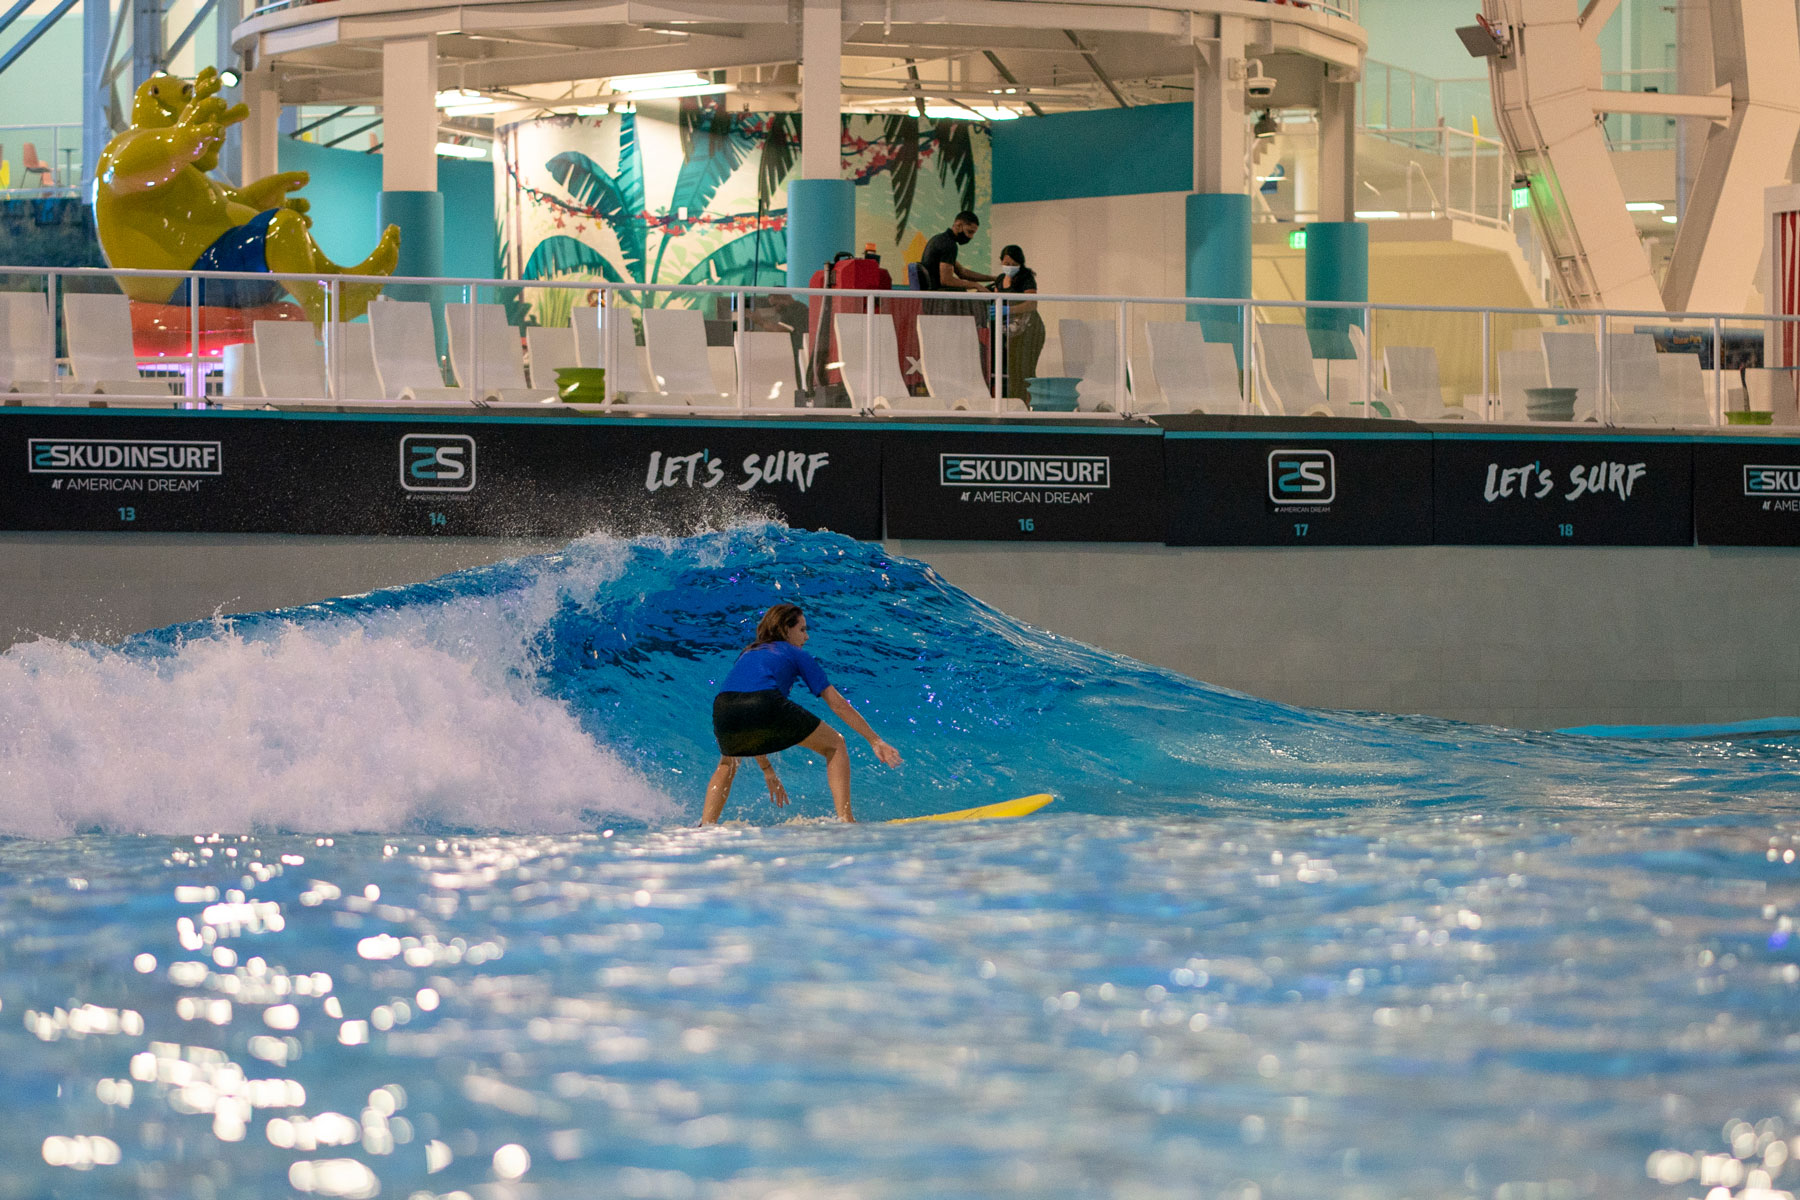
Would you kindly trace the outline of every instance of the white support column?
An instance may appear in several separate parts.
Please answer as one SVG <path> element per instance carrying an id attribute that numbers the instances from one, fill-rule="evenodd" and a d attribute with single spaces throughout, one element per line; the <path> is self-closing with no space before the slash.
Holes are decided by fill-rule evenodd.
<path id="1" fill-rule="evenodd" d="M 1355 134 L 1354 121 L 1355 87 L 1352 83 L 1334 82 L 1329 73 L 1322 84 L 1319 113 L 1318 220 L 1324 222 L 1344 222 L 1352 220 L 1354 215 L 1355 153 Z"/>
<path id="2" fill-rule="evenodd" d="M 1218 16 L 1216 37 L 1196 44 L 1194 84 L 1193 190 L 1203 194 L 1246 193 L 1249 185 L 1246 162 L 1244 94 L 1242 80 L 1244 66 L 1245 22 L 1241 17 Z"/>
<path id="3" fill-rule="evenodd" d="M 245 73 L 242 85 L 242 96 L 251 113 L 241 126 L 241 170 L 240 183 L 247 183 L 274 173 L 278 170 L 279 126 L 281 106 L 273 71 L 266 65 Z"/>
<path id="4" fill-rule="evenodd" d="M 106 69 L 111 12 L 111 0 L 83 0 L 83 80 L 82 103 L 83 117 L 81 187 L 83 196 L 91 198 L 98 158 L 114 133 L 110 127 L 106 91 L 100 83 Z"/>
<path id="5" fill-rule="evenodd" d="M 232 31 L 241 19 L 240 0 L 217 0 L 215 15 L 214 65 L 222 72 L 237 65 L 237 58 L 232 45 Z M 242 128 L 234 125 L 228 129 L 226 141 L 220 160 L 220 172 L 227 181 L 240 179 L 243 135 Z M 243 94 L 240 88 L 224 88 L 220 94 L 229 103 L 238 102 Z"/>
<path id="6" fill-rule="evenodd" d="M 436 34 L 383 42 L 382 143 L 383 168 L 382 187 L 384 192 L 435 192 L 438 187 L 436 146 L 438 138 Z"/>
<path id="7" fill-rule="evenodd" d="M 802 137 L 800 173 L 801 179 L 837 179 L 841 176 L 842 0 L 804 0 L 801 38 L 802 78 Z"/>

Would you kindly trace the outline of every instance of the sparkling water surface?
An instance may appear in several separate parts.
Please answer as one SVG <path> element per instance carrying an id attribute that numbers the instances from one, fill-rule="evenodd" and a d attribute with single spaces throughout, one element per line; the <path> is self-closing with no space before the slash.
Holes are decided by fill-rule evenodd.
<path id="1" fill-rule="evenodd" d="M 1793 1188 L 1800 1145 L 1800 842 L 1792 740 L 1609 741 L 1281 707 L 1184 679 L 1017 624 L 877 546 L 760 525 L 684 539 L 581 542 L 555 554 L 384 593 L 156 633 L 114 648 L 37 643 L 0 660 L 0 1197 L 631 1197 L 1689 1197 L 1769 1200 Z M 836 825 L 817 760 L 793 751 L 777 759 L 795 803 L 777 813 L 749 771 L 720 829 L 691 829 L 713 758 L 705 704 L 763 606 L 786 597 L 807 606 L 816 651 L 834 680 L 909 760 L 893 772 L 856 750 L 857 810 L 866 823 L 1050 789 L 1059 801 L 1031 819 L 983 825 Z"/>

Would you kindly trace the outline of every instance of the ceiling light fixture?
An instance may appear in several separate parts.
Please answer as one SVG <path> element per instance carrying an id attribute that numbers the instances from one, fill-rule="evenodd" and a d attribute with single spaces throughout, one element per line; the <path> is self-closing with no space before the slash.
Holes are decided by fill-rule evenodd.
<path id="1" fill-rule="evenodd" d="M 1273 115 L 1272 110 L 1264 110 L 1253 126 L 1254 137 L 1261 139 L 1271 138 L 1281 131 L 1281 125 L 1278 119 Z"/>
<path id="2" fill-rule="evenodd" d="M 1018 118 L 1020 114 L 1014 110 L 998 106 L 976 105 L 965 107 L 954 105 L 940 105 L 927 102 L 925 109 L 926 117 L 936 120 L 972 120 L 977 119 L 991 121 L 1012 120 Z"/>
<path id="3" fill-rule="evenodd" d="M 448 91 L 441 91 L 436 94 L 436 107 L 448 116 L 469 116 L 495 113 L 514 106 L 512 101 L 491 97 L 471 89 L 455 89 Z"/>

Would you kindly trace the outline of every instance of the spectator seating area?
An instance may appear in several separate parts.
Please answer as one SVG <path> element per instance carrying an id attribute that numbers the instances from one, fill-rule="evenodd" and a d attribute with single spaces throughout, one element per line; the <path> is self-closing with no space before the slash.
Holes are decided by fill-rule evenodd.
<path id="1" fill-rule="evenodd" d="M 516 328 L 500 304 L 443 305 L 444 357 L 430 304 L 385 298 L 371 304 L 367 322 L 330 327 L 327 348 L 305 322 L 257 321 L 222 400 L 298 404 L 538 408 L 558 405 L 557 370 L 608 365 L 608 400 L 643 408 L 789 407 L 811 403 L 800 364 L 810 360 L 787 331 L 736 330 L 734 346 L 708 345 L 708 324 L 697 308 L 613 306 L 604 325 L 597 307 L 574 306 L 567 326 Z M 1551 327 L 1524 330 L 1494 356 L 1488 395 L 1458 395 L 1443 384 L 1438 347 L 1386 344 L 1373 360 L 1360 327 L 1322 334 L 1296 322 L 1257 321 L 1249 411 L 1260 415 L 1526 422 L 1531 388 L 1573 388 L 1576 421 L 1604 419 L 1618 425 L 1703 426 L 1718 423 L 1717 378 L 1695 353 L 1660 352 L 1650 333 L 1607 333 L 1604 350 L 1593 332 Z M 1054 332 L 1036 373 L 1076 378 L 1080 412 L 1236 414 L 1247 410 L 1241 343 L 1206 336 L 1236 331 L 1233 321 L 1149 320 L 1133 326 L 1132 348 L 1120 362 L 1120 321 L 1063 317 L 1047 324 Z M 187 365 L 171 359 L 162 379 L 145 374 L 133 353 L 130 303 L 121 295 L 63 291 L 66 358 L 56 358 L 50 309 L 42 292 L 0 292 L 0 391 L 23 402 L 140 406 L 162 396 L 179 403 L 170 374 Z M 832 316 L 836 356 L 823 365 L 852 408 L 864 411 L 1026 411 L 1024 397 L 993 398 L 983 327 L 963 315 L 922 315 L 900 328 L 893 313 L 838 312 Z M 1339 350 L 1335 358 L 1316 355 L 1322 342 Z M 1602 397 L 1603 360 L 1611 389 Z"/>

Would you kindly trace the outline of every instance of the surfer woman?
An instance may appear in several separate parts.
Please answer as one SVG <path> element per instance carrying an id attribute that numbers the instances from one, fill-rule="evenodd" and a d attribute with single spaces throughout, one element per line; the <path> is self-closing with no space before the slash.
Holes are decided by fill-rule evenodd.
<path id="1" fill-rule="evenodd" d="M 850 766 L 845 736 L 787 697 L 797 677 L 867 741 L 878 758 L 891 768 L 901 764 L 900 752 L 879 737 L 836 688 L 830 685 L 816 660 L 802 649 L 809 638 L 806 616 L 797 605 L 783 603 L 768 609 L 758 624 L 755 641 L 741 653 L 714 700 L 713 723 L 722 756 L 706 790 L 701 824 L 716 823 L 720 818 L 742 758 L 754 757 L 762 769 L 775 806 L 786 806 L 787 794 L 767 756 L 799 744 L 818 753 L 826 759 L 828 780 L 838 816 L 845 822 L 853 822 L 850 798 Z"/>

